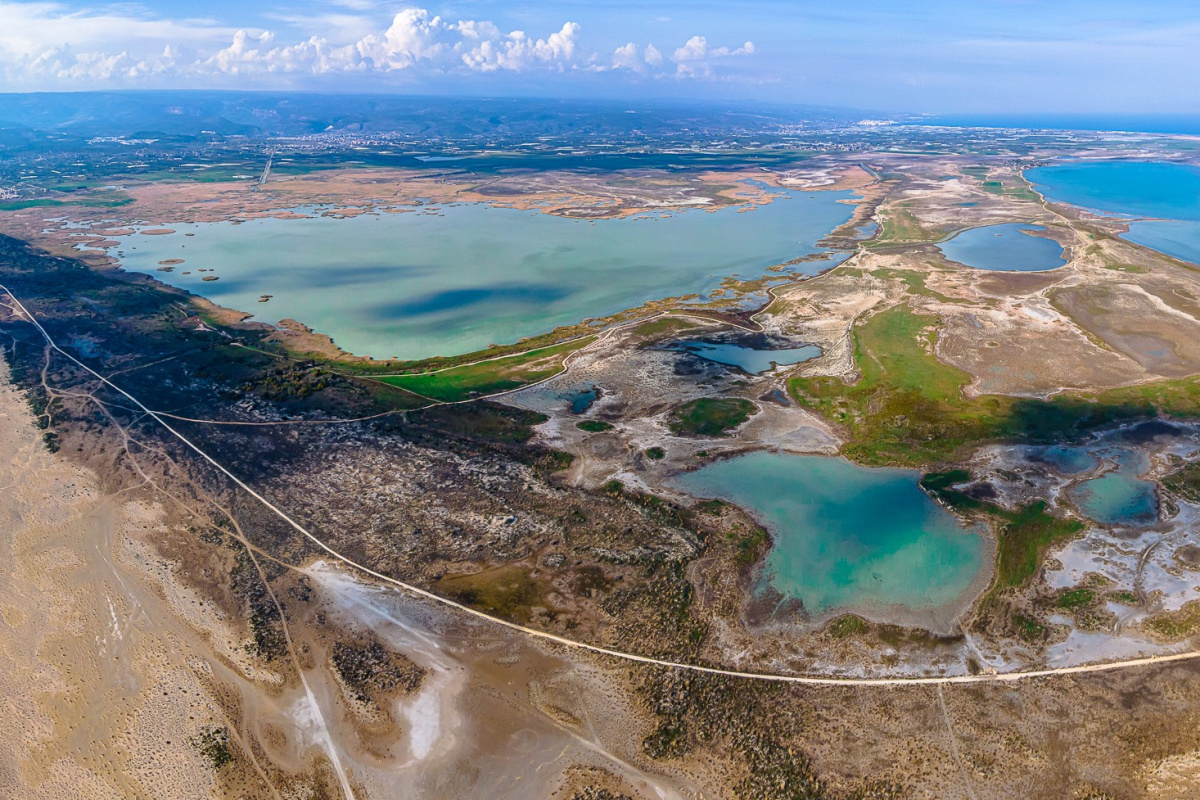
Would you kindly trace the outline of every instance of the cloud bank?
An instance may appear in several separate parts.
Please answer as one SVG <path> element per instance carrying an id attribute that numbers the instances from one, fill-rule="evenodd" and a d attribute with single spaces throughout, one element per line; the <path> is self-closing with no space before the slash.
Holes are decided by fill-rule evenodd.
<path id="1" fill-rule="evenodd" d="M 719 76 L 720 62 L 756 52 L 751 41 L 737 47 L 713 46 L 699 34 L 665 53 L 653 44 L 624 43 L 606 57 L 586 46 L 581 25 L 571 20 L 550 31 L 505 30 L 492 21 L 447 18 L 420 7 L 404 8 L 383 24 L 373 24 L 369 10 L 344 1 L 340 6 L 357 12 L 316 17 L 279 18 L 292 34 L 286 39 L 272 30 L 224 24 L 213 20 L 177 20 L 154 17 L 127 5 L 104 10 L 72 11 L 57 3 L 0 1 L 0 74 L 8 90 L 28 88 L 75 89 L 142 85 L 192 87 L 211 85 L 291 86 L 327 76 L 370 76 L 411 83 L 433 76 L 488 74 L 566 74 L 577 71 L 621 73 L 642 78 L 709 79 Z M 307 26 L 314 31 L 305 38 L 295 37 L 294 30 Z"/>

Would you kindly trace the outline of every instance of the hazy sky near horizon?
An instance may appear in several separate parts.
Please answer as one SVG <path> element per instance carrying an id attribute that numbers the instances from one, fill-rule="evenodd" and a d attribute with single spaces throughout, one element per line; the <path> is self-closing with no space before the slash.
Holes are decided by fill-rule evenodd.
<path id="1" fill-rule="evenodd" d="M 851 3 L 772 0 L 725 2 L 670 0 L 462 0 L 395 3 L 370 0 L 236 0 L 118 2 L 0 0 L 0 91 L 67 91 L 108 88 L 211 88 L 641 98 L 751 99 L 912 112 L 1194 112 L 1200 108 L 1200 5 L 1181 1 L 1136 2 L 1108 0 L 861 0 Z"/>

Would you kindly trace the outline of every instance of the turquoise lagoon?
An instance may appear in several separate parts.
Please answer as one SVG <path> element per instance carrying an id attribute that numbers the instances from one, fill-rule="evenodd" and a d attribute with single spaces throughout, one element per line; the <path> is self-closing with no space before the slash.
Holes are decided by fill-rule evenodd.
<path id="1" fill-rule="evenodd" d="M 1137 477 L 1150 469 L 1149 456 L 1137 450 L 1106 445 L 1100 446 L 1029 446 L 1022 448 L 1025 459 L 1032 463 L 1048 464 L 1065 476 L 1083 475 L 1104 466 L 1103 474 L 1083 480 L 1070 486 L 1065 494 L 1082 516 L 1098 524 L 1124 526 L 1142 526 L 1155 523 L 1158 519 L 1156 484 Z M 1116 432 L 1135 436 L 1144 425 Z"/>
<path id="2" fill-rule="evenodd" d="M 1144 455 L 1131 451 L 1119 450 L 1104 454 L 1116 463 L 1116 469 L 1101 476 L 1078 484 L 1069 493 L 1070 498 L 1084 516 L 1098 523 L 1108 525 L 1145 525 L 1157 521 L 1157 499 L 1154 483 L 1140 480 L 1137 476 L 1149 467 L 1148 459 Z"/>
<path id="3" fill-rule="evenodd" d="M 332 336 L 340 347 L 355 354 L 410 359 L 464 353 L 624 310 L 654 299 L 712 291 L 729 275 L 759 278 L 768 267 L 820 250 L 816 242 L 851 217 L 850 192 L 781 191 L 772 202 L 752 209 L 693 210 L 590 222 L 483 204 L 457 204 L 339 219 L 311 210 L 305 218 L 169 225 L 177 232 L 167 235 L 134 234 L 120 239 L 121 265 L 272 322 L 289 317 Z M 157 271 L 161 260 L 186 259 L 171 272 Z M 796 266 L 816 272 L 829 266 L 818 262 Z M 263 294 L 273 296 L 266 304 L 257 302 Z"/>
<path id="4" fill-rule="evenodd" d="M 988 547 L 978 528 L 967 528 L 920 490 L 916 471 L 860 467 L 842 458 L 788 455 L 759 452 L 717 462 L 675 478 L 675 486 L 696 496 L 721 498 L 752 511 L 772 534 L 774 544 L 767 557 L 760 590 L 770 587 L 781 595 L 799 600 L 813 616 L 835 609 L 864 609 L 900 606 L 913 611 L 923 611 L 963 602 L 988 561 Z"/>
<path id="5" fill-rule="evenodd" d="M 1054 240 L 1030 234 L 1046 230 L 1043 226 L 1016 223 L 985 226 L 966 230 L 938 245 L 947 259 L 978 269 L 1006 271 L 1042 271 L 1055 269 L 1064 265 L 1063 248 Z"/>
<path id="6" fill-rule="evenodd" d="M 1152 217 L 1157 219 L 1136 219 L 1130 222 L 1126 239 L 1184 260 L 1200 264 L 1200 169 L 1188 165 L 1154 162 L 1109 161 L 1065 164 L 1027 170 L 1025 174 L 1048 199 L 1108 213 L 1137 217 Z"/>

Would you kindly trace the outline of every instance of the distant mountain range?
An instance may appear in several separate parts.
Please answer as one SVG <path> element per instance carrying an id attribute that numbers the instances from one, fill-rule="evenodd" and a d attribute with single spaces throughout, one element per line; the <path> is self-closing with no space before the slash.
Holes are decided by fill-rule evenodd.
<path id="1" fill-rule="evenodd" d="M 186 91 L 129 91 L 119 92 L 0 94 L 0 128 L 10 139 L 14 133 L 36 131 L 88 137 L 187 138 L 242 136 L 293 136 L 326 133 L 389 133 L 436 138 L 494 136 L 501 140 L 587 134 L 599 136 L 660 138 L 704 134 L 750 135 L 780 130 L 780 126 L 822 127 L 848 124 L 878 113 L 820 107 L 559 100 L 498 99 Z"/>

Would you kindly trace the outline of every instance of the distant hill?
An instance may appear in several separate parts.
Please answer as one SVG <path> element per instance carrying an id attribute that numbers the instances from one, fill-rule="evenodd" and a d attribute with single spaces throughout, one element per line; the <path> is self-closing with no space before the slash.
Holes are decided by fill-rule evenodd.
<path id="1" fill-rule="evenodd" d="M 170 137 L 291 136 L 329 132 L 406 134 L 434 138 L 457 138 L 492 135 L 503 141 L 550 136 L 590 134 L 599 136 L 660 138 L 699 134 L 751 135 L 793 125 L 816 128 L 849 123 L 870 116 L 870 112 L 818 107 L 646 102 L 462 98 L 186 91 L 127 91 L 119 92 L 0 94 L 0 131 L 30 130 L 84 137 L 105 136 L 139 138 Z"/>

